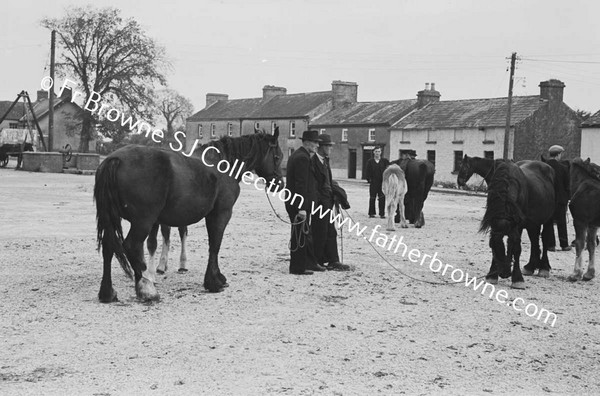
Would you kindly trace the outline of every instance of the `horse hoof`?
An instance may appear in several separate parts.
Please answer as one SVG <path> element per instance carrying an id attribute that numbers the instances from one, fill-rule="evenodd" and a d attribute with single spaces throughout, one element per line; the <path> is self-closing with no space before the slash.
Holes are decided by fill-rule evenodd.
<path id="1" fill-rule="evenodd" d="M 395 228 L 386 228 L 386 231 L 395 231 Z"/>
<path id="2" fill-rule="evenodd" d="M 145 278 L 141 278 L 139 282 L 137 282 L 136 287 L 136 294 L 139 299 L 144 302 L 149 301 L 159 301 L 160 297 L 155 287 L 153 282 Z"/>
<path id="3" fill-rule="evenodd" d="M 526 288 L 525 285 L 525 283 L 521 281 L 522 282 L 512 282 L 511 284 L 511 288 L 515 289 L 519 289 L 522 290 Z"/>
<path id="4" fill-rule="evenodd" d="M 497 285 L 498 283 L 498 279 L 496 278 L 486 278 L 486 282 L 492 285 Z"/>
<path id="5" fill-rule="evenodd" d="M 522 275 L 528 276 L 532 276 L 534 273 L 534 271 L 532 270 L 528 270 L 530 269 L 523 268 L 522 271 Z"/>
<path id="6" fill-rule="evenodd" d="M 549 278 L 549 270 L 544 270 L 540 269 L 538 272 L 537 276 L 540 277 L 545 278 Z"/>
<path id="7" fill-rule="evenodd" d="M 184 273 L 188 272 L 188 269 L 184 268 L 179 268 L 178 271 L 178 273 Z"/>
<path id="8" fill-rule="evenodd" d="M 160 269 L 157 269 L 156 272 L 157 274 L 164 275 L 165 273 L 166 272 Z"/>
<path id="9" fill-rule="evenodd" d="M 574 274 L 567 276 L 567 280 L 571 282 L 578 282 L 576 281 L 580 280 L 580 275 Z"/>
<path id="10" fill-rule="evenodd" d="M 117 293 L 113 290 L 115 289 L 111 289 L 111 294 L 108 296 L 103 296 L 100 292 L 98 296 L 100 302 L 103 303 L 107 303 L 118 302 Z"/>
<path id="11" fill-rule="evenodd" d="M 587 273 L 583 275 L 582 279 L 585 281 L 589 281 L 593 279 L 595 275 Z"/>
<path id="12" fill-rule="evenodd" d="M 423 226 L 421 224 L 417 223 L 415 223 L 415 228 L 420 228 Z"/>

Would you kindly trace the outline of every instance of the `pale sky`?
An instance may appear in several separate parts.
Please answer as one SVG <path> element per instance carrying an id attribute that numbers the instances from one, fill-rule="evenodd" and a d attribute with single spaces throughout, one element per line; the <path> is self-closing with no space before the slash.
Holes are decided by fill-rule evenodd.
<path id="1" fill-rule="evenodd" d="M 227 93 L 230 99 L 260 97 L 264 85 L 284 86 L 288 93 L 323 91 L 330 90 L 333 79 L 358 83 L 358 101 L 411 99 L 428 82 L 434 82 L 442 100 L 499 97 L 507 96 L 509 56 L 515 51 L 522 59 L 517 65 L 514 95 L 537 95 L 540 81 L 556 78 L 566 83 L 564 100 L 571 108 L 597 112 L 600 108 L 600 1 L 567 0 L 458 0 L 454 1 L 396 0 L 266 0 L 126 1 L 95 0 L 93 5 L 120 7 L 123 17 L 134 17 L 156 41 L 165 47 L 174 67 L 168 77 L 170 87 L 189 98 L 197 111 L 204 107 L 206 92 Z M 0 27 L 0 100 L 13 100 L 21 90 L 27 90 L 34 98 L 42 77 L 48 74 L 50 32 L 40 27 L 39 22 L 43 17 L 60 17 L 69 6 L 88 3 L 61 0 L 47 1 L 20 0 L 3 3 Z"/>

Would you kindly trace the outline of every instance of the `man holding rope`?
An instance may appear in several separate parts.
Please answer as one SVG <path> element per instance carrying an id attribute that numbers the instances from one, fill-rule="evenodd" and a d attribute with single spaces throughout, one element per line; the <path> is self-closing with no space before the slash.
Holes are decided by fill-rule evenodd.
<path id="1" fill-rule="evenodd" d="M 312 275 L 314 270 L 325 272 L 325 268 L 318 264 L 315 256 L 311 228 L 311 211 L 312 203 L 318 201 L 317 190 L 317 184 L 314 167 L 311 161 L 311 156 L 315 154 L 317 149 L 319 140 L 318 131 L 303 131 L 302 140 L 302 146 L 293 153 L 288 159 L 286 177 L 286 188 L 291 192 L 291 196 L 299 195 L 304 198 L 299 206 L 292 205 L 290 201 L 286 201 L 286 210 L 292 223 L 291 227 L 290 254 L 290 274 L 301 275 Z"/>

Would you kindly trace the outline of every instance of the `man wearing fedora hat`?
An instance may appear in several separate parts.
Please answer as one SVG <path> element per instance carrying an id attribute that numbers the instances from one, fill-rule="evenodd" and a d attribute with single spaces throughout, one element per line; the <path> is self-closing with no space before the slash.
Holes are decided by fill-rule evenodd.
<path id="1" fill-rule="evenodd" d="M 560 246 L 563 251 L 570 251 L 571 247 L 568 242 L 566 219 L 567 204 L 570 198 L 569 173 L 568 167 L 561 163 L 562 155 L 564 148 L 558 145 L 554 145 L 549 148 L 550 158 L 547 163 L 555 170 L 555 186 L 556 206 L 553 218 L 557 226 L 558 235 Z M 550 251 L 556 251 L 554 228 L 552 225 L 548 233 L 548 243 Z"/>
<path id="2" fill-rule="evenodd" d="M 344 271 L 350 270 L 349 266 L 341 263 L 339 258 L 337 246 L 337 232 L 334 224 L 330 220 L 329 211 L 328 214 L 322 218 L 319 216 L 314 216 L 313 221 L 313 236 L 315 256 L 319 265 L 324 266 L 326 262 L 328 264 L 325 268 L 329 270 Z M 329 159 L 332 149 L 333 143 L 330 135 L 321 133 L 318 151 L 311 160 L 315 169 L 318 191 L 318 201 L 315 203 L 322 206 L 322 213 L 327 210 L 334 211 L 334 183 L 330 166 Z"/>
<path id="3" fill-rule="evenodd" d="M 287 162 L 286 182 L 286 188 L 291 192 L 291 196 L 299 195 L 304 198 L 299 204 L 298 200 L 286 201 L 286 209 L 291 221 L 290 260 L 289 273 L 299 275 L 311 275 L 315 269 L 322 271 L 326 269 L 319 266 L 315 257 L 313 243 L 311 227 L 311 215 L 312 203 L 318 201 L 317 190 L 317 183 L 314 168 L 311 161 L 311 156 L 315 154 L 318 147 L 319 138 L 318 131 L 309 130 L 302 133 L 302 146 L 291 154 Z"/>

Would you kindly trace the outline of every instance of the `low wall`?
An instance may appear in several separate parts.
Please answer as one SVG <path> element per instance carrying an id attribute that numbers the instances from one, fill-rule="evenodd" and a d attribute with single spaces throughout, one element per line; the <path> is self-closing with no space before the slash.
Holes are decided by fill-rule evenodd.
<path id="1" fill-rule="evenodd" d="M 84 153 L 77 153 L 72 155 L 75 162 L 77 169 L 82 170 L 91 170 L 95 171 L 98 167 L 100 162 L 100 157 L 98 154 Z"/>
<path id="2" fill-rule="evenodd" d="M 62 173 L 63 169 L 63 157 L 61 153 L 51 152 L 23 152 L 23 160 L 22 169 L 26 171 L 39 172 Z"/>

